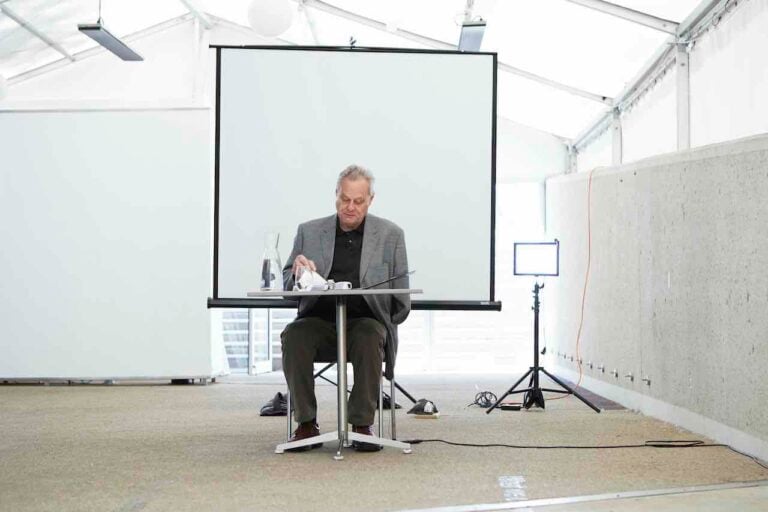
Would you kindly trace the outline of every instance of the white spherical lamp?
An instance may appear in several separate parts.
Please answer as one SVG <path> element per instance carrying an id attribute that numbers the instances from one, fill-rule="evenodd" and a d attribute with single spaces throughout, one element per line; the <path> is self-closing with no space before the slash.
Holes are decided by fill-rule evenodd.
<path id="1" fill-rule="evenodd" d="M 7 96 L 8 92 L 8 86 L 7 81 L 4 76 L 0 74 L 0 101 L 4 99 Z"/>
<path id="2" fill-rule="evenodd" d="M 282 34 L 290 28 L 293 16 L 293 6 L 290 0 L 253 0 L 250 5 L 248 11 L 248 16 L 249 22 L 253 30 L 260 35 L 266 37 L 276 37 Z"/>

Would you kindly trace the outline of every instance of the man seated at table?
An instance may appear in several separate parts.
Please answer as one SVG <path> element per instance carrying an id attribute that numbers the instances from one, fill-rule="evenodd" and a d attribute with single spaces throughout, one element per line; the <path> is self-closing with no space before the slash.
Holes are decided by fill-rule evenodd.
<path id="1" fill-rule="evenodd" d="M 374 177 L 367 169 L 352 164 L 340 173 L 336 186 L 336 214 L 299 225 L 291 254 L 283 270 L 285 289 L 291 290 L 299 267 L 306 267 L 335 282 L 349 281 L 354 288 L 366 287 L 407 272 L 407 257 L 403 231 L 391 221 L 367 214 L 374 197 Z M 386 351 L 386 378 L 392 379 L 397 346 L 397 326 L 406 319 L 410 311 L 410 297 L 405 295 L 348 296 L 347 303 L 347 343 L 348 361 L 353 364 L 354 384 L 349 398 L 348 419 L 356 433 L 373 435 L 372 426 L 377 406 L 382 362 Z M 299 424 L 290 441 L 297 441 L 319 435 L 316 398 L 314 393 L 313 362 L 320 348 L 335 350 L 337 342 L 335 297 L 306 297 L 299 300 L 297 319 L 288 325 L 281 334 L 283 368 L 294 408 L 294 418 Z M 381 449 L 379 444 L 356 442 L 352 446 L 359 451 L 377 451 Z M 408 277 L 404 276 L 382 286 L 393 288 L 408 288 Z M 322 443 L 294 449 L 300 451 L 320 447 Z"/>

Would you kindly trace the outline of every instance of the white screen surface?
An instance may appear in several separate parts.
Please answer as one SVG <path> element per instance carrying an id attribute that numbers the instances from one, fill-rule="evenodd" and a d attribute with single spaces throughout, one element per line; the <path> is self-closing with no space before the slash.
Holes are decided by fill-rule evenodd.
<path id="1" fill-rule="evenodd" d="M 415 301 L 492 301 L 492 228 L 494 93 L 494 55 L 476 54 L 221 48 L 220 62 L 218 163 L 219 167 L 218 298 L 243 297 L 258 286 L 266 233 L 280 233 L 280 257 L 286 262 L 299 223 L 334 213 L 335 187 L 339 172 L 353 162 L 370 169 L 375 177 L 375 197 L 369 213 L 391 220 L 404 229 L 413 287 L 425 290 Z"/>

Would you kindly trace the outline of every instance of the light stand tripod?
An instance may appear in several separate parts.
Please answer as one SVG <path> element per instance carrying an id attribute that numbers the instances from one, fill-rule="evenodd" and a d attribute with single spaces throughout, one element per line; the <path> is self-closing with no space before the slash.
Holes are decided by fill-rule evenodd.
<path id="1" fill-rule="evenodd" d="M 524 397 L 523 406 L 527 409 L 534 405 L 543 409 L 545 408 L 544 391 L 556 393 L 572 394 L 599 414 L 601 410 L 594 405 L 572 388 L 550 373 L 546 369 L 539 365 L 539 311 L 540 307 L 539 292 L 545 286 L 536 282 L 533 289 L 534 303 L 532 308 L 534 312 L 534 365 L 485 412 L 488 414 L 499 405 L 508 395 L 518 393 L 525 393 Z M 540 387 L 539 372 L 542 372 L 564 389 L 552 389 Z M 529 388 L 515 390 L 530 374 Z"/>

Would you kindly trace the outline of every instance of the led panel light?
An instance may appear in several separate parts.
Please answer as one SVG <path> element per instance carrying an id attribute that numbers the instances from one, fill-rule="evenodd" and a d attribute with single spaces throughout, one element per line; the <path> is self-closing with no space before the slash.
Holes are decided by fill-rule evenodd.
<path id="1" fill-rule="evenodd" d="M 514 251 L 513 274 L 516 276 L 526 275 L 531 276 L 559 276 L 559 240 L 551 242 L 514 242 Z"/>
<path id="2" fill-rule="evenodd" d="M 141 56 L 112 34 L 103 26 L 101 22 L 90 24 L 78 24 L 79 31 L 96 41 L 102 46 L 116 55 L 123 60 L 128 61 L 144 61 Z"/>
<path id="3" fill-rule="evenodd" d="M 459 43 L 458 47 L 460 51 L 467 51 L 476 52 L 480 50 L 486 24 L 484 20 L 479 21 L 465 22 L 462 25 Z"/>

